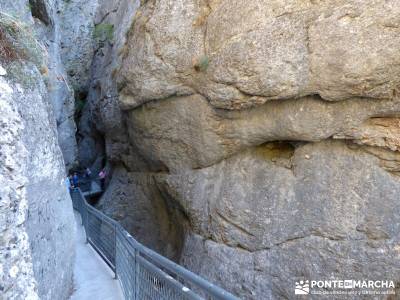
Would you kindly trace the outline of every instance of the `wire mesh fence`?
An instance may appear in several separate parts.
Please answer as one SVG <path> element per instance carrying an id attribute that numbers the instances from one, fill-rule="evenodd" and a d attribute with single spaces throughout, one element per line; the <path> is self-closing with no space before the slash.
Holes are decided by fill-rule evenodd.
<path id="1" fill-rule="evenodd" d="M 86 192 L 91 190 L 91 184 L 92 184 L 90 179 L 82 178 L 84 179 L 80 179 L 79 186 L 79 187 L 82 192 Z"/>
<path id="2" fill-rule="evenodd" d="M 231 300 L 238 299 L 233 295 L 153 251 L 136 241 L 119 223 L 103 214 L 87 203 L 85 198 L 80 188 L 70 190 L 74 209 L 80 213 L 86 233 L 87 240 L 114 272 L 120 283 L 126 300 L 156 300 L 216 299 Z"/>
<path id="3" fill-rule="evenodd" d="M 88 177 L 81 177 L 79 180 L 79 184 L 78 186 L 80 190 L 84 193 L 86 192 L 90 192 L 98 189 L 100 192 L 101 186 L 101 182 L 100 178 L 95 178 L 95 179 Z"/>

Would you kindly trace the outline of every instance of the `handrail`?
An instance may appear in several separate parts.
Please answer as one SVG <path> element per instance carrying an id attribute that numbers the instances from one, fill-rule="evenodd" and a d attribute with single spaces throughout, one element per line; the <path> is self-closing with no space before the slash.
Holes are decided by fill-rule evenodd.
<path id="1" fill-rule="evenodd" d="M 116 221 L 99 211 L 89 204 L 79 188 L 75 188 L 70 191 L 74 209 L 80 213 L 86 233 L 87 242 L 92 245 L 102 258 L 111 268 L 120 282 L 126 300 L 159 299 L 169 300 L 178 299 L 204 299 L 237 300 L 238 298 L 226 291 L 148 248 L 137 241 Z"/>

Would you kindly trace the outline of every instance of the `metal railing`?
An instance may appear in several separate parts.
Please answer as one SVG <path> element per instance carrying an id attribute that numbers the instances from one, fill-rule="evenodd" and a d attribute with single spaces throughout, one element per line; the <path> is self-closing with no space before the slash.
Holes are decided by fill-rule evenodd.
<path id="1" fill-rule="evenodd" d="M 92 206 L 88 204 L 80 189 L 76 188 L 70 191 L 74 209 L 80 213 L 86 233 L 87 242 L 94 248 L 114 272 L 116 277 L 120 282 L 126 300 L 170 300 L 177 299 L 181 300 L 188 299 L 215 299 L 234 300 L 238 298 L 219 287 L 213 284 L 144 246 L 135 240 L 119 223 L 100 212 Z"/>
<path id="2" fill-rule="evenodd" d="M 79 183 L 79 187 L 82 192 L 86 192 L 91 190 L 91 186 L 92 182 L 91 179 L 82 178 L 84 179 L 80 179 Z"/>
<path id="3" fill-rule="evenodd" d="M 93 186 L 93 184 L 96 184 L 100 189 L 101 185 L 101 181 L 100 178 L 93 178 L 83 177 L 79 179 L 79 188 L 83 193 L 88 192 L 90 192 Z"/>

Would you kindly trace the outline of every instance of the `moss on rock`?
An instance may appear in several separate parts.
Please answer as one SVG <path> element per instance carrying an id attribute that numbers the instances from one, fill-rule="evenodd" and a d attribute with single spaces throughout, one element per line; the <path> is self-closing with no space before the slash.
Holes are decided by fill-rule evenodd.
<path id="1" fill-rule="evenodd" d="M 44 64 L 45 58 L 43 54 L 46 52 L 45 48 L 37 41 L 35 35 L 28 26 L 8 15 L 1 12 L 0 17 L 0 61 L 4 63 L 8 63 L 20 60 L 29 61 L 35 64 L 40 69 Z"/>

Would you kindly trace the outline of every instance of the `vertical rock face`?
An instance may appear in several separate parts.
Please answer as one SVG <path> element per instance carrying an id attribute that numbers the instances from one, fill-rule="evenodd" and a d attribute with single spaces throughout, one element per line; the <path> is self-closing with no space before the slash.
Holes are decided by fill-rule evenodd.
<path id="1" fill-rule="evenodd" d="M 26 197 L 26 189 L 24 186 L 27 181 L 21 171 L 14 171 L 23 167 L 20 160 L 14 154 L 27 155 L 27 151 L 19 137 L 23 127 L 21 118 L 12 102 L 12 88 L 1 76 L 0 81 L 0 110 L 2 114 L 1 124 L 1 147 L 2 162 L 0 172 L 0 180 L 1 186 L 0 190 L 1 200 L 1 242 L 0 246 L 1 256 L 1 290 L 6 293 L 6 297 L 12 299 L 18 299 L 18 297 L 28 299 L 38 299 L 37 286 L 33 270 L 32 259 L 25 222 L 27 218 L 27 209 L 28 205 Z M 5 160 L 8 159 L 7 164 Z"/>
<path id="2" fill-rule="evenodd" d="M 396 1 L 237 1 L 219 0 L 201 1 L 187 0 L 161 1 L 143 1 L 132 22 L 115 22 L 112 2 L 100 5 L 100 11 L 119 34 L 96 55 L 92 73 L 94 78 L 86 120 L 91 120 L 93 128 L 104 134 L 107 158 L 118 170 L 115 176 L 126 179 L 113 182 L 100 204 L 103 209 L 128 224 L 129 230 L 150 245 L 166 234 L 157 231 L 151 239 L 130 217 L 139 204 L 151 206 L 155 191 L 181 229 L 173 231 L 185 242 L 182 246 L 175 243 L 175 251 L 183 264 L 245 299 L 267 299 L 292 298 L 295 279 L 370 278 L 400 281 L 398 195 L 400 191 L 399 117 L 400 113 L 399 23 L 400 11 Z M 132 21 L 133 5 L 128 5 L 132 10 L 118 19 Z M 124 193 L 123 185 L 136 187 L 132 193 Z M 139 180 L 151 175 L 152 181 Z M 126 38 L 120 34 L 128 30 Z"/>
<path id="3" fill-rule="evenodd" d="M 77 159 L 77 145 L 75 137 L 76 129 L 74 118 L 74 92 L 71 85 L 67 80 L 68 78 L 61 60 L 60 51 L 62 37 L 60 26 L 60 11 L 62 7 L 61 1 L 57 0 L 46 1 L 42 0 L 35 0 L 29 1 L 19 0 L 17 1 L 9 1 L 0 4 L 0 11 L 17 20 L 26 26 L 31 27 L 32 32 L 44 47 L 39 50 L 45 52 L 47 59 L 46 65 L 40 68 L 41 74 L 45 76 L 48 90 L 48 96 L 52 104 L 57 125 L 58 137 L 59 142 L 67 170 L 76 165 Z"/>
<path id="4" fill-rule="evenodd" d="M 76 127 L 74 117 L 75 106 L 73 86 L 68 81 L 68 77 L 66 73 L 65 67 L 62 61 L 61 52 L 62 41 L 64 40 L 64 35 L 60 27 L 61 19 L 59 16 L 59 12 L 62 7 L 59 1 L 49 2 L 49 6 L 48 10 L 52 12 L 52 27 L 47 26 L 43 28 L 43 22 L 36 22 L 38 27 L 37 31 L 41 33 L 41 38 L 48 47 L 49 57 L 48 80 L 49 94 L 55 114 L 57 126 L 59 143 L 62 151 L 67 170 L 77 165 L 77 156 Z"/>
<path id="5" fill-rule="evenodd" d="M 84 98 L 89 86 L 90 72 L 90 67 L 95 48 L 94 38 L 95 32 L 95 16 L 99 0 L 93 0 L 87 1 L 83 4 L 78 0 L 62 1 L 58 13 L 60 17 L 60 31 L 62 36 L 61 45 L 61 55 L 64 66 L 65 66 L 71 87 L 77 92 L 77 98 Z"/>
<path id="6" fill-rule="evenodd" d="M 53 79 L 47 77 L 57 70 L 57 58 L 53 57 L 54 52 L 50 41 L 42 43 L 51 30 L 42 24 L 46 20 L 32 19 L 29 1 L 13 1 L 12 3 L 0 4 L 0 62 L 1 66 L 0 85 L 0 233 L 1 294 L 6 299 L 67 299 L 72 289 L 72 273 L 73 267 L 75 226 L 69 194 L 65 184 L 65 166 L 59 142 L 57 110 L 54 105 L 55 95 L 52 91 Z M 48 17 L 54 8 L 54 2 L 34 1 L 33 8 L 35 18 L 44 17 L 43 7 L 47 7 Z"/>
<path id="7" fill-rule="evenodd" d="M 137 172 L 127 172 L 123 167 L 116 167 L 113 173 L 113 176 L 107 190 L 103 196 L 98 206 L 102 211 L 116 219 L 122 224 L 124 228 L 135 234 L 135 237 L 152 249 L 178 261 L 183 244 L 184 224 L 179 224 L 182 220 L 182 214 L 171 205 L 163 190 L 160 190 L 157 184 L 157 179 L 161 176 L 158 174 L 153 174 Z"/>
<path id="8" fill-rule="evenodd" d="M 129 152 L 129 144 L 127 134 L 118 101 L 118 93 L 115 78 L 118 67 L 121 62 L 121 52 L 123 51 L 126 40 L 126 34 L 132 24 L 134 15 L 136 10 L 139 5 L 139 1 L 120 0 L 115 2 L 103 1 L 99 4 L 95 19 L 96 26 L 98 30 L 98 36 L 95 36 L 97 49 L 92 62 L 91 77 L 91 81 L 88 98 L 88 104 L 85 108 L 81 121 L 80 128 L 84 136 L 84 141 L 83 146 L 98 143 L 97 137 L 93 136 L 93 132 L 100 133 L 104 138 L 104 143 L 103 147 L 107 150 L 108 159 L 112 162 L 120 162 L 124 160 L 123 155 L 126 159 Z M 84 147 L 80 153 L 90 152 L 90 150 Z M 87 160 L 86 164 L 93 162 L 94 157 L 92 155 L 91 160 Z"/>
<path id="9" fill-rule="evenodd" d="M 182 218 L 182 212 L 170 206 L 169 201 L 157 185 L 156 177 L 163 175 L 137 172 L 143 168 L 147 169 L 147 165 L 137 153 L 134 147 L 129 141 L 128 132 L 124 123 L 124 117 L 118 103 L 118 91 L 115 79 L 116 72 L 121 62 L 121 54 L 126 46 L 126 34 L 132 24 L 134 15 L 139 5 L 139 1 L 133 1 L 122 0 L 113 2 L 107 1 L 100 1 L 94 22 L 100 36 L 94 36 L 96 47 L 95 55 L 92 62 L 90 83 L 87 104 L 83 111 L 79 126 L 80 141 L 79 146 L 79 160 L 82 166 L 90 166 L 95 173 L 100 167 L 103 155 L 107 154 L 107 159 L 113 170 L 107 169 L 111 178 L 109 187 L 98 204 L 98 208 L 117 220 L 140 241 L 169 257 L 178 260 L 180 251 L 182 247 L 183 226 L 177 220 Z"/>

